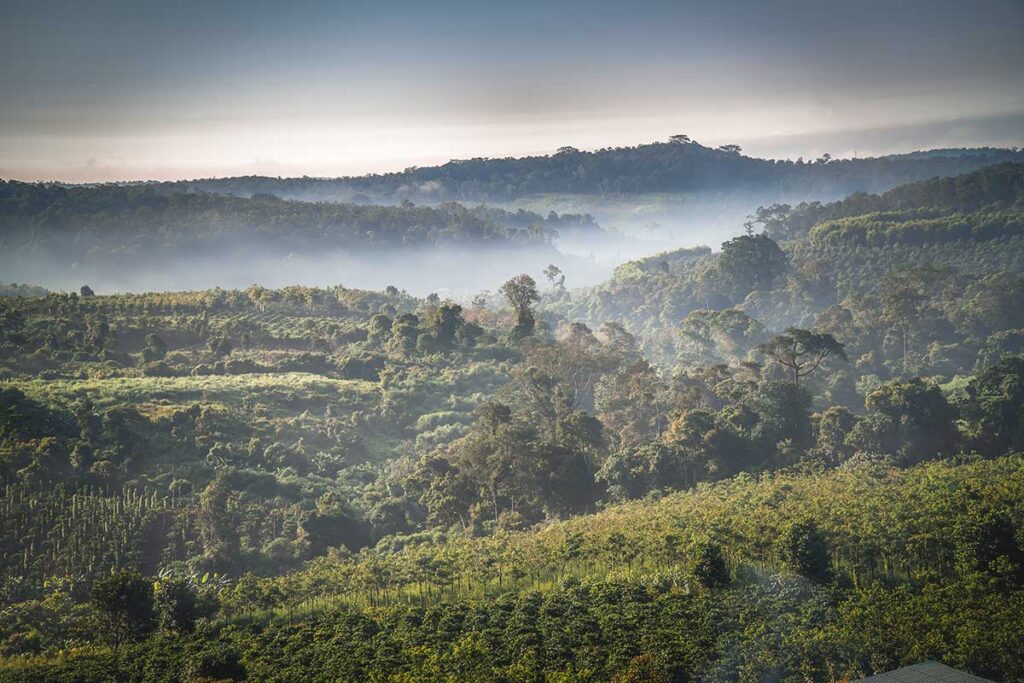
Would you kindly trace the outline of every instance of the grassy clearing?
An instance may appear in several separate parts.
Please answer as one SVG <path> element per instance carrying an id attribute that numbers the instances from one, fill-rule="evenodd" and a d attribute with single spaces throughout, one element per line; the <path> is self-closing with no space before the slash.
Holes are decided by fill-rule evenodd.
<path id="1" fill-rule="evenodd" d="M 160 406 L 183 405 L 199 401 L 238 407 L 245 398 L 254 402 L 271 404 L 298 401 L 361 405 L 377 400 L 380 391 L 376 383 L 358 380 L 333 379 L 309 373 L 288 372 L 282 373 L 177 377 L 129 377 L 71 380 L 8 380 L 0 385 L 17 388 L 33 399 L 54 406 L 65 405 L 88 397 L 99 409 L 126 404 Z"/>

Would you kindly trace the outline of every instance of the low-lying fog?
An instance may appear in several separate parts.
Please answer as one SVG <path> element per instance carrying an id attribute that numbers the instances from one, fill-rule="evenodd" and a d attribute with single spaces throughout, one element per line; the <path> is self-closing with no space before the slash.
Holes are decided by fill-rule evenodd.
<path id="1" fill-rule="evenodd" d="M 435 292 L 441 296 L 456 299 L 467 299 L 485 290 L 496 291 L 504 281 L 517 274 L 528 273 L 544 286 L 543 270 L 550 264 L 557 265 L 566 276 L 565 285 L 571 287 L 593 285 L 609 277 L 613 269 L 612 262 L 575 254 L 563 254 L 552 249 L 472 248 L 438 248 L 432 249 L 320 253 L 316 254 L 278 254 L 265 250 L 246 249 L 216 256 L 197 254 L 185 258 L 167 257 L 145 263 L 98 263 L 80 262 L 69 268 L 41 256 L 25 259 L 0 256 L 0 270 L 4 281 L 35 284 L 54 290 L 76 291 L 86 283 L 99 293 L 196 290 L 210 288 L 241 289 L 254 283 L 273 288 L 297 284 L 313 286 L 343 285 L 352 288 L 379 290 L 391 285 L 420 297 Z"/>
<path id="2" fill-rule="evenodd" d="M 440 246 L 383 250 L 339 250 L 331 252 L 287 251 L 269 244 L 221 245 L 207 249 L 147 251 L 129 248 L 123 253 L 99 253 L 94 249 L 79 257 L 74 246 L 60 257 L 45 249 L 0 251 L 0 277 L 2 281 L 38 285 L 57 291 L 76 291 L 86 283 L 99 293 L 196 290 L 216 287 L 235 289 L 255 284 L 275 288 L 289 285 L 332 286 L 379 290 L 391 285 L 420 297 L 431 293 L 464 301 L 484 291 L 496 291 L 506 279 L 523 272 L 532 275 L 542 287 L 547 285 L 542 271 L 550 264 L 556 265 L 564 274 L 566 288 L 591 286 L 608 279 L 620 263 L 675 249 L 707 244 L 717 250 L 722 242 L 743 231 L 742 223 L 758 204 L 754 198 L 720 197 L 682 200 L 661 195 L 635 197 L 628 201 L 563 196 L 546 198 L 549 203 L 530 202 L 529 209 L 594 212 L 604 232 L 562 233 L 550 247 L 498 245 L 491 247 Z"/>

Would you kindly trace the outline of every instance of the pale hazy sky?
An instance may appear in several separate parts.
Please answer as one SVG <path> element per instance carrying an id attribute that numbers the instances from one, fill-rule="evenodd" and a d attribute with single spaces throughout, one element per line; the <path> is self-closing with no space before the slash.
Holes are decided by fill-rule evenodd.
<path id="1" fill-rule="evenodd" d="M 481 1 L 199 2 L 0 0 L 0 178 L 73 180 L 160 179 L 255 173 L 273 175 L 337 175 L 394 170 L 456 158 L 547 153 L 564 144 L 587 149 L 647 142 L 683 132 L 706 144 L 741 143 L 748 153 L 773 157 L 867 155 L 925 147 L 1024 144 L 1024 0 L 677 0 L 673 2 L 552 0 Z"/>

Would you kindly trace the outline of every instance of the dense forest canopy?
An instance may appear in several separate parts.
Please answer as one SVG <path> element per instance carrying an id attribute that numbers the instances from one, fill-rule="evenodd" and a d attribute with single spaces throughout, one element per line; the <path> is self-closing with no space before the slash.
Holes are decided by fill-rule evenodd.
<path id="1" fill-rule="evenodd" d="M 448 680 L 527 681 L 843 680 L 930 658 L 1002 681 L 1024 681 L 1024 241 L 1024 164 L 1005 163 L 836 201 L 765 205 L 722 248 L 688 247 L 625 263 L 598 287 L 571 288 L 557 259 L 470 300 L 387 289 L 291 286 L 99 295 L 87 281 L 70 293 L 9 284 L 0 304 L 0 680 Z M 378 207 L 190 194 L 151 186 L 79 188 L 6 183 L 3 215 L 31 219 L 20 247 L 75 250 L 117 239 L 140 248 L 250 229 L 238 216 L 259 216 L 259 230 L 315 245 L 356 236 L 364 220 L 379 228 L 374 239 L 532 241 L 568 225 L 599 234 L 589 218 L 446 205 Z M 912 160 L 988 159 L 981 154 L 908 157 Z"/>
<path id="2" fill-rule="evenodd" d="M 638 334 L 645 351 L 670 366 L 679 358 L 676 354 L 697 352 L 688 332 L 693 325 L 704 331 L 710 318 L 746 316 L 773 330 L 792 326 L 847 326 L 842 339 L 855 345 L 870 328 L 884 339 L 886 326 L 899 321 L 899 306 L 915 317 L 939 316 L 931 333 L 908 347 L 908 355 L 917 352 L 922 372 L 941 358 L 940 346 L 959 339 L 981 352 L 1005 336 L 991 336 L 998 328 L 1017 329 L 1015 286 L 1024 270 L 1024 164 L 1003 164 L 950 179 L 934 179 L 896 188 L 880 195 L 856 194 L 837 202 L 760 207 L 751 218 L 747 233 L 726 242 L 718 253 L 706 248 L 682 249 L 622 264 L 608 282 L 545 303 L 555 315 L 597 326 L 612 319 Z M 756 335 L 745 340 L 737 352 L 715 335 L 700 342 L 718 358 L 739 358 L 756 344 Z M 711 324 L 713 334 L 724 334 L 724 320 Z M 1006 296 L 1004 308 L 988 312 L 995 300 Z M 731 334 L 751 334 L 749 327 L 741 324 Z M 992 323 L 966 322 L 991 315 Z"/>

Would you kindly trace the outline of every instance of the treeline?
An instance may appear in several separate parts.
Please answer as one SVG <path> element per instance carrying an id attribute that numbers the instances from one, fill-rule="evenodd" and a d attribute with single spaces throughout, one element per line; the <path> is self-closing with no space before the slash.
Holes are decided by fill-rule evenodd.
<path id="1" fill-rule="evenodd" d="M 1017 163 L 1003 163 L 953 177 L 935 178 L 898 187 L 877 195 L 857 192 L 843 200 L 829 203 L 803 202 L 794 207 L 784 204 L 759 207 L 751 217 L 752 224 L 759 224 L 767 235 L 780 242 L 806 236 L 819 224 L 842 223 L 842 219 L 873 216 L 890 223 L 918 219 L 936 219 L 946 216 L 968 219 L 975 212 L 997 213 L 1005 210 L 1020 211 L 1020 199 L 1024 194 L 1024 165 Z M 941 232 L 936 230 L 937 238 L 942 239 Z"/>
<path id="2" fill-rule="evenodd" d="M 245 177 L 178 182 L 179 187 L 242 196 L 264 193 L 305 200 L 351 201 L 393 201 L 404 198 L 428 201 L 458 200 L 503 201 L 545 193 L 616 194 L 771 191 L 776 194 L 807 196 L 841 196 L 854 192 L 876 192 L 916 180 L 962 174 L 984 166 L 1022 159 L 1021 152 L 993 148 L 936 150 L 926 155 L 900 155 L 863 159 L 833 160 L 827 155 L 813 162 L 768 160 L 744 156 L 734 144 L 711 149 L 679 134 L 667 142 L 585 152 L 565 146 L 552 155 L 519 158 L 454 160 L 440 166 L 408 169 L 399 173 L 330 179 Z"/>
<path id="3" fill-rule="evenodd" d="M 550 244 L 560 229 L 593 233 L 600 231 L 591 217 L 583 215 L 541 215 L 521 210 L 514 213 L 487 207 L 468 208 L 454 203 L 431 207 L 408 204 L 389 206 L 288 201 L 264 194 L 245 198 L 198 192 L 184 192 L 178 186 L 126 185 L 71 186 L 0 181 L 0 248 L 9 253 L 44 253 L 53 258 L 80 258 L 98 251 L 145 255 L 163 251 L 191 251 L 243 246 L 257 242 L 276 248 L 310 252 L 317 250 L 438 245 Z"/>
<path id="4" fill-rule="evenodd" d="M 14 283 L 0 283 L 0 297 L 33 296 L 45 296 L 50 292 L 44 288 L 34 285 Z"/>

